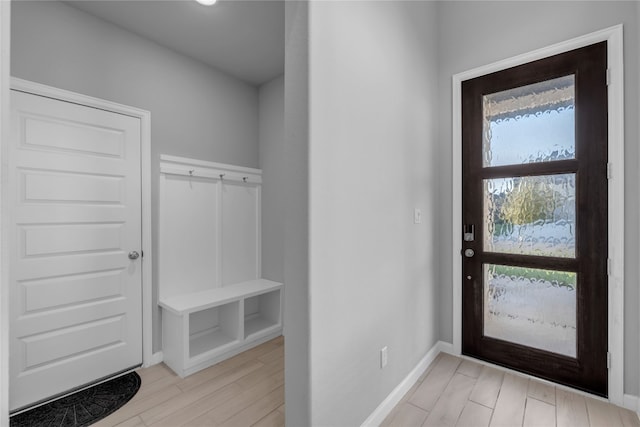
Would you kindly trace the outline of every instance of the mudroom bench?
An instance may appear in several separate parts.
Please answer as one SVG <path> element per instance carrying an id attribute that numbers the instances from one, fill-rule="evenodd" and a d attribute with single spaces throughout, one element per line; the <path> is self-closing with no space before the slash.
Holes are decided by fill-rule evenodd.
<path id="1" fill-rule="evenodd" d="M 162 319 L 164 362 L 182 378 L 241 352 L 280 335 L 282 331 L 281 306 L 282 296 L 282 284 L 264 279 L 257 279 L 240 283 L 193 293 L 173 296 L 159 301 L 159 305 L 163 308 Z"/>
<path id="2" fill-rule="evenodd" d="M 261 170 L 173 156 L 160 155 L 159 237 L 159 303 L 162 319 L 163 361 L 182 378 L 280 335 L 282 330 L 283 284 L 262 278 L 261 229 L 261 191 L 262 185 Z"/>

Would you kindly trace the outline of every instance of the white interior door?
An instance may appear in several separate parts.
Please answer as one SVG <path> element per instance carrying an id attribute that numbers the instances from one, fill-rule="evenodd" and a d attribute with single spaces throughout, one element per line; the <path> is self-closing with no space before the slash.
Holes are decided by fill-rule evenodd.
<path id="1" fill-rule="evenodd" d="M 11 306 L 10 341 L 10 406 L 12 410 L 21 408 L 138 365 L 142 363 L 141 259 L 130 259 L 128 253 L 141 250 L 140 119 L 120 114 L 12 90 L 11 105 L 11 138 L 9 151 L 10 249 Z"/>

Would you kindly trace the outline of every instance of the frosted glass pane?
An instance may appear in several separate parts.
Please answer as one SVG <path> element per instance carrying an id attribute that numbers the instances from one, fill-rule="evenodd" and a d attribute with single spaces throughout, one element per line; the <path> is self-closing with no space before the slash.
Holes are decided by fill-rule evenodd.
<path id="1" fill-rule="evenodd" d="M 576 273 L 499 265 L 484 264 L 484 335 L 490 337 L 576 358 Z"/>
<path id="2" fill-rule="evenodd" d="M 483 167 L 542 162 L 575 158 L 575 115 L 574 100 L 575 96 L 574 75 L 554 79 L 483 96 Z"/>
<path id="3" fill-rule="evenodd" d="M 575 174 L 561 174 L 557 175 L 532 176 L 492 179 L 484 179 L 484 251 L 494 252 L 570 258 L 575 257 Z"/>

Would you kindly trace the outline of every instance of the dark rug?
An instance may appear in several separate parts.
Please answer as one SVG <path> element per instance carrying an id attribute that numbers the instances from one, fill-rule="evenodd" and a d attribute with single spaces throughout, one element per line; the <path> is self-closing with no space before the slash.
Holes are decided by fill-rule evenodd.
<path id="1" fill-rule="evenodd" d="M 111 414 L 128 402 L 137 392 L 141 384 L 141 379 L 137 373 L 133 372 L 77 392 L 44 405 L 16 415 L 10 418 L 10 427 L 17 427 L 62 426 L 75 427 L 88 426 Z"/>

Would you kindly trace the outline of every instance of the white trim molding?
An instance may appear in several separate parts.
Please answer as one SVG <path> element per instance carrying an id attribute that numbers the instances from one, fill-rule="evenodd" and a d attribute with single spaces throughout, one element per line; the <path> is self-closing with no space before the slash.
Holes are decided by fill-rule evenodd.
<path id="1" fill-rule="evenodd" d="M 609 181 L 608 220 L 608 231 L 609 235 L 608 254 L 611 261 L 611 271 L 609 277 L 608 310 L 608 348 L 611 355 L 611 366 L 609 372 L 608 393 L 609 401 L 617 405 L 623 405 L 624 375 L 624 199 L 624 86 L 623 53 L 623 25 L 619 25 L 517 56 L 453 75 L 452 80 L 452 147 L 453 157 L 452 172 L 453 194 L 453 224 L 452 228 L 453 250 L 452 272 L 453 276 L 453 354 L 461 354 L 462 338 L 462 281 L 461 276 L 462 262 L 461 258 L 462 240 L 462 180 L 461 85 L 463 81 L 604 41 L 607 41 L 608 63 L 610 78 L 608 89 L 608 157 L 612 167 L 612 176 Z"/>
<path id="2" fill-rule="evenodd" d="M 0 426 L 9 425 L 9 312 L 9 282 L 8 265 L 8 241 L 5 237 L 8 230 L 8 213 L 7 192 L 1 187 L 0 192 Z M 7 1 L 0 1 L 0 182 L 3 188 L 7 178 L 7 143 L 10 133 L 10 102 L 10 50 L 11 2 Z"/>
<path id="3" fill-rule="evenodd" d="M 624 394 L 623 407 L 630 410 L 637 412 L 640 418 L 640 397 L 638 396 L 631 395 L 627 394 Z"/>
<path id="4" fill-rule="evenodd" d="M 417 364 L 414 368 L 371 414 L 363 423 L 361 427 L 375 426 L 379 426 L 392 411 L 404 396 L 419 379 L 435 359 L 438 354 L 442 352 L 452 354 L 452 347 L 450 343 L 438 341 Z"/>
<path id="5" fill-rule="evenodd" d="M 141 182 L 142 248 L 142 321 L 143 351 L 142 360 L 145 367 L 152 365 L 156 359 L 152 353 L 152 262 L 153 258 L 152 251 L 151 200 L 151 141 L 150 112 L 140 109 L 77 93 L 17 78 L 11 77 L 11 89 L 30 93 L 126 115 L 140 119 L 141 127 Z"/>

